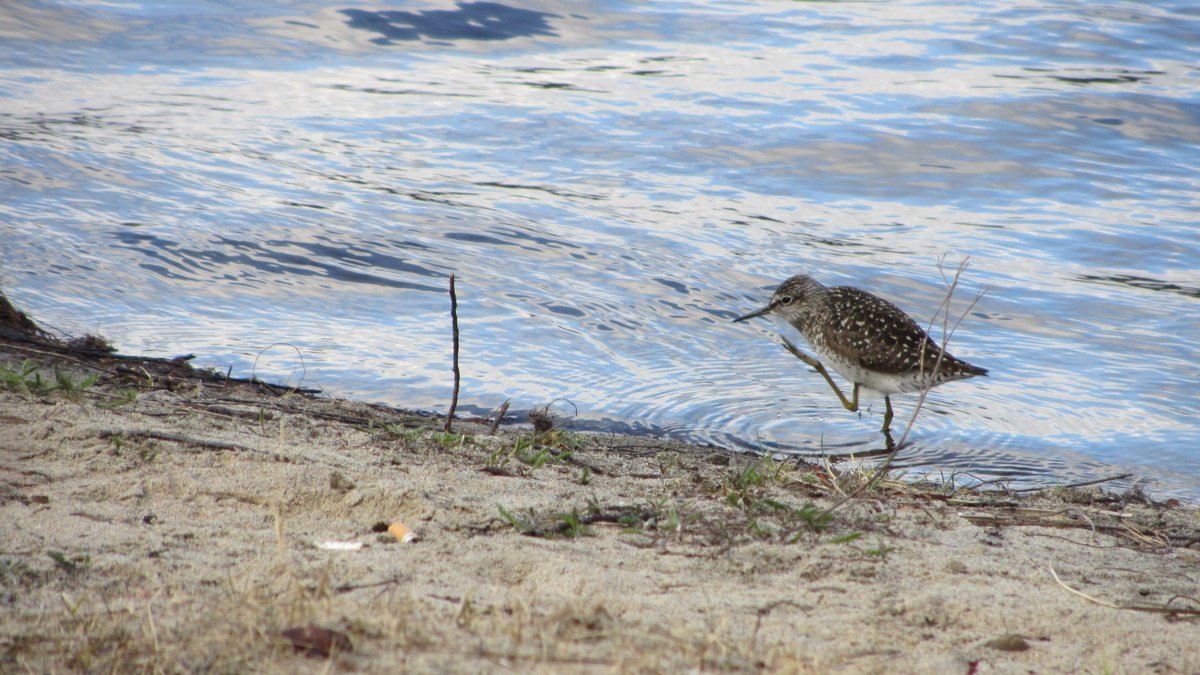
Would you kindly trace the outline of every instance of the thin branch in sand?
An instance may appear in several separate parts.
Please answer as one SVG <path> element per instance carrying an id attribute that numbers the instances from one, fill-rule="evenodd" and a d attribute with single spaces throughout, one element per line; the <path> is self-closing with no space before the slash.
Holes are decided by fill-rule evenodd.
<path id="1" fill-rule="evenodd" d="M 396 575 L 392 577 L 381 581 L 368 583 L 352 584 L 345 584 L 334 587 L 333 590 L 336 593 L 345 593 L 357 590 L 397 584 L 402 581 L 400 575 Z"/>
<path id="2" fill-rule="evenodd" d="M 453 357 L 452 364 L 454 380 L 452 399 L 443 430 L 448 433 L 451 431 L 451 424 L 457 406 L 461 379 L 459 364 L 460 342 L 457 308 L 457 300 L 455 288 L 455 276 L 452 272 L 449 277 L 449 292 L 451 304 L 451 314 L 453 349 Z"/>
<path id="3" fill-rule="evenodd" d="M 228 450 L 261 454 L 271 456 L 275 455 L 267 451 L 239 444 L 205 439 L 152 430 L 142 430 L 123 430 L 117 431 L 111 430 L 100 432 L 98 438 L 105 439 L 116 437 L 120 439 L 137 438 L 147 438 L 174 442 L 212 450 Z"/>
<path id="4" fill-rule="evenodd" d="M 1052 486 L 1052 488 L 1043 487 L 1012 489 L 1007 491 L 1011 493 L 1018 493 L 1037 492 L 1055 488 L 1062 488 L 1066 489 L 1090 486 L 1102 483 L 1126 479 L 1134 476 L 1135 474 L 1130 472 L 1120 474 L 1111 476 L 1104 478 L 1058 486 Z"/>
<path id="5" fill-rule="evenodd" d="M 1187 615 L 1192 616 L 1200 616 L 1200 609 L 1175 608 L 1166 606 L 1129 605 L 1120 605 L 1100 599 L 1082 592 L 1069 586 L 1062 581 L 1052 567 L 1047 567 L 1050 574 L 1058 585 L 1068 592 L 1095 604 L 1113 609 L 1154 613 Z"/>
<path id="6" fill-rule="evenodd" d="M 506 399 L 496 412 L 495 416 L 490 425 L 488 435 L 494 435 L 497 431 L 499 426 L 502 422 L 505 414 L 506 414 L 511 402 L 511 399 Z"/>

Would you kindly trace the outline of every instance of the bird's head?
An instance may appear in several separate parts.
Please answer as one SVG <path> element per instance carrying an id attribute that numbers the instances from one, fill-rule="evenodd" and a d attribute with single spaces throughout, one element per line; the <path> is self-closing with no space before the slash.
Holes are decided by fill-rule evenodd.
<path id="1" fill-rule="evenodd" d="M 734 322 L 740 322 L 763 315 L 772 314 L 782 317 L 790 322 L 805 313 L 809 304 L 815 296 L 824 286 L 807 275 L 796 275 L 786 280 L 777 287 L 770 302 L 765 307 L 735 319 Z"/>

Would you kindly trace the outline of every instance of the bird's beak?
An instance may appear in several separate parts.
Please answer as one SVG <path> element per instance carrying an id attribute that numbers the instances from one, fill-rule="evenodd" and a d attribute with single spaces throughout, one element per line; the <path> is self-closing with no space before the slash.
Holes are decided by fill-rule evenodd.
<path id="1" fill-rule="evenodd" d="M 769 305 L 760 309 L 740 317 L 733 320 L 735 323 L 744 321 L 767 314 L 773 309 L 773 305 Z"/>

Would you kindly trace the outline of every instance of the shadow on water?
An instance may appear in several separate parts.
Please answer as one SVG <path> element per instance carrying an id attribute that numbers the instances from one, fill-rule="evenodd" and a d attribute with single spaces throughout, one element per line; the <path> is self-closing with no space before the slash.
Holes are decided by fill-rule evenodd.
<path id="1" fill-rule="evenodd" d="M 299 241 L 266 241 L 261 243 L 218 236 L 209 241 L 204 248 L 182 247 L 178 242 L 151 234 L 117 231 L 112 236 L 119 242 L 116 246 L 135 250 L 149 258 L 139 266 L 166 278 L 203 281 L 209 276 L 241 268 L 253 270 L 251 277 L 258 280 L 262 275 L 304 277 L 369 285 L 382 288 L 403 289 L 440 293 L 440 285 L 424 284 L 393 278 L 390 273 L 442 280 L 444 273 L 399 258 L 372 250 L 356 250 L 340 244 L 323 244 Z M 419 246 L 409 242 L 399 243 L 380 244 L 383 249 Z"/>
<path id="2" fill-rule="evenodd" d="M 459 3 L 456 10 L 426 10 L 420 11 L 343 9 L 338 11 L 348 17 L 347 26 L 378 33 L 382 36 L 371 40 L 375 44 L 390 45 L 397 41 L 415 41 L 424 38 L 434 40 L 466 40 L 497 41 L 538 35 L 557 36 L 546 20 L 557 15 L 518 8 L 491 2 Z"/>
<path id="3" fill-rule="evenodd" d="M 1146 81 L 1153 77 L 1166 75 L 1165 71 L 1153 70 L 1135 71 L 1120 69 L 1097 68 L 1093 69 L 1075 68 L 1065 68 L 1057 69 L 1033 67 L 1022 68 L 1023 74 L 996 74 L 996 78 L 1019 79 L 1045 79 L 1072 85 L 1083 86 L 1101 84 L 1131 84 Z"/>
<path id="4" fill-rule="evenodd" d="M 1163 291 L 1175 293 L 1185 296 L 1200 298 L 1200 288 L 1188 286 L 1147 278 L 1128 275 L 1111 275 L 1107 276 L 1089 275 L 1078 275 L 1079 280 L 1087 283 L 1114 284 L 1130 286 L 1136 288 L 1157 291 Z"/>

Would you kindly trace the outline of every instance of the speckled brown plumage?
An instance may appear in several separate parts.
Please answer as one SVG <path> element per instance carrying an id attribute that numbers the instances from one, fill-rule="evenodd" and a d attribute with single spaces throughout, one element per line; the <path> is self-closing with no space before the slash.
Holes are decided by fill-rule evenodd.
<path id="1" fill-rule="evenodd" d="M 767 307 L 738 319 L 739 321 L 770 313 L 783 317 L 803 335 L 820 358 L 852 383 L 885 394 L 916 391 L 950 381 L 985 375 L 988 371 L 945 353 L 938 364 L 939 347 L 915 321 L 892 303 L 862 290 L 850 286 L 826 287 L 808 276 L 797 275 L 779 285 Z"/>

